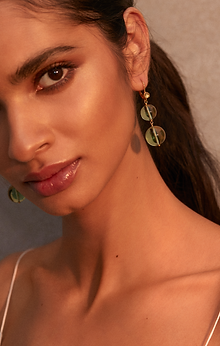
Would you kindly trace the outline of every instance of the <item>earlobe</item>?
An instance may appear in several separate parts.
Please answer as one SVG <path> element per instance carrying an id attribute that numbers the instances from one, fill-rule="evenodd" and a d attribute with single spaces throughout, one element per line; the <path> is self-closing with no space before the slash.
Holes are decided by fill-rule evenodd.
<path id="1" fill-rule="evenodd" d="M 124 19 L 127 31 L 127 44 L 124 50 L 124 54 L 126 59 L 128 73 L 132 88 L 135 92 L 143 89 L 143 82 L 146 86 L 148 83 L 148 74 L 150 59 L 150 46 L 149 35 L 148 31 L 147 26 L 141 13 L 137 9 L 133 8 L 128 8 L 124 13 Z"/>

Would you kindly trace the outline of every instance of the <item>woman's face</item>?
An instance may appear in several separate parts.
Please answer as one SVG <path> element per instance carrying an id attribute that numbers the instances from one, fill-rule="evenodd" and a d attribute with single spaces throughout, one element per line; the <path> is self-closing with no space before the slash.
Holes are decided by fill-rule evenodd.
<path id="1" fill-rule="evenodd" d="M 0 173 L 18 190 L 39 207 L 52 214 L 64 215 L 84 206 L 96 198 L 115 174 L 129 147 L 135 124 L 135 113 L 131 89 L 124 77 L 119 62 L 106 41 L 97 28 L 63 22 L 54 15 L 44 15 L 28 16 L 17 9 L 13 9 L 9 2 L 2 1 L 0 5 L 0 21 L 1 25 L 0 48 Z"/>

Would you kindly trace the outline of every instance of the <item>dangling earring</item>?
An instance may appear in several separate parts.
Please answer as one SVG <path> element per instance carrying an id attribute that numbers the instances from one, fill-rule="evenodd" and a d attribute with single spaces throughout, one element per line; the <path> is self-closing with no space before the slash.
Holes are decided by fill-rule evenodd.
<path id="1" fill-rule="evenodd" d="M 156 116 L 157 115 L 157 111 L 155 107 L 153 105 L 149 104 L 148 103 L 148 99 L 151 95 L 147 92 L 146 91 L 145 86 L 143 83 L 144 88 L 144 92 L 143 94 L 140 90 L 139 93 L 140 95 L 144 101 L 145 105 L 141 110 L 141 116 L 143 120 L 151 122 L 150 123 L 151 127 L 147 130 L 145 134 L 145 138 L 149 145 L 154 146 L 159 146 L 164 142 L 166 138 L 166 134 L 163 128 L 162 128 L 158 126 L 154 126 L 153 120 Z"/>
<path id="2" fill-rule="evenodd" d="M 22 194 L 17 191 L 13 186 L 11 186 L 8 191 L 8 195 L 11 201 L 15 203 L 21 203 L 25 198 Z"/>

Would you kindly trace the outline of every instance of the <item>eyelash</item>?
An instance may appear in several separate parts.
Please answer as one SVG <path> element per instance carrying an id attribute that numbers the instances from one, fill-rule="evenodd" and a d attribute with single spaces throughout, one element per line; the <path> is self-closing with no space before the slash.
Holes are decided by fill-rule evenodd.
<path id="1" fill-rule="evenodd" d="M 37 92 L 44 93 L 49 93 L 55 91 L 57 91 L 63 86 L 71 79 L 76 68 L 76 67 L 73 63 L 69 62 L 58 62 L 60 63 L 55 63 L 47 67 L 39 72 L 36 76 L 34 80 L 34 84 Z M 64 78 L 59 81 L 56 83 L 50 86 L 37 90 L 37 88 L 42 77 L 51 70 L 57 67 L 64 68 L 68 70 L 68 71 Z"/>

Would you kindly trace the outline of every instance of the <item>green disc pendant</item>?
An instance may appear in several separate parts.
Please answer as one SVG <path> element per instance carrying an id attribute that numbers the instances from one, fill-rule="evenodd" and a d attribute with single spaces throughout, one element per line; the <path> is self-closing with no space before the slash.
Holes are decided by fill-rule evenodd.
<path id="1" fill-rule="evenodd" d="M 157 114 L 157 111 L 155 107 L 154 106 L 149 104 L 150 105 L 144 106 L 141 110 L 141 116 L 143 120 L 148 121 L 149 121 L 155 118 Z M 148 107 L 148 111 L 147 109 Z M 150 115 L 148 114 L 150 113 Z M 150 117 L 151 115 L 151 119 Z M 148 112 L 149 110 L 149 113 Z"/>
<path id="2" fill-rule="evenodd" d="M 25 198 L 22 194 L 17 191 L 14 187 L 11 187 L 8 192 L 9 196 L 10 199 L 15 203 L 21 203 Z"/>
<path id="3" fill-rule="evenodd" d="M 149 145 L 154 146 L 159 146 L 164 142 L 166 138 L 166 134 L 164 130 L 161 127 L 157 126 L 153 126 L 148 129 L 145 134 L 146 141 L 147 141 Z"/>

